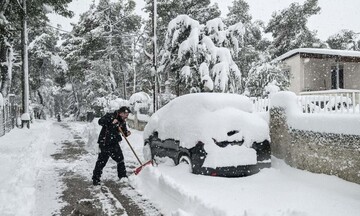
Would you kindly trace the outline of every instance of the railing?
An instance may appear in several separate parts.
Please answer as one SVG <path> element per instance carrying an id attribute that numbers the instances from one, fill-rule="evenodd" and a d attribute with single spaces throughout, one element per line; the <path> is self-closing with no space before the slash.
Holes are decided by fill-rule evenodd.
<path id="1" fill-rule="evenodd" d="M 270 109 L 269 108 L 270 99 L 266 98 L 259 98 L 251 97 L 250 99 L 252 100 L 253 104 L 253 110 L 256 112 L 266 112 Z"/>
<path id="2" fill-rule="evenodd" d="M 360 90 L 355 90 L 339 89 L 337 90 L 316 91 L 302 92 L 298 98 L 298 103 L 304 113 L 332 113 L 355 114 L 360 114 Z M 270 100 L 266 98 L 251 98 L 253 102 L 253 107 L 255 112 L 267 112 L 269 108 Z"/>
<path id="3" fill-rule="evenodd" d="M 12 101 L 12 103 L 7 99 L 3 102 L 5 102 L 4 106 L 1 106 L 0 109 L 0 137 L 4 135 L 14 128 L 16 124 L 16 109 L 17 105 L 15 105 Z"/>
<path id="4" fill-rule="evenodd" d="M 302 92 L 298 98 L 300 107 L 301 106 L 304 113 L 345 113 L 360 114 L 360 107 L 359 103 L 360 99 L 360 91 L 358 90 L 337 89 L 337 90 L 318 91 L 308 92 Z"/>

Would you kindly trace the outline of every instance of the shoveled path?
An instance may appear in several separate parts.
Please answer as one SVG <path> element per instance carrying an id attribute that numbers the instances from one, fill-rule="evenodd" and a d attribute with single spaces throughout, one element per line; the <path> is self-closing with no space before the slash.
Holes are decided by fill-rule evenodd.
<path id="1" fill-rule="evenodd" d="M 63 185 L 63 190 L 60 197 L 65 204 L 60 211 L 60 215 L 79 215 L 90 216 L 127 215 L 131 216 L 150 215 L 148 216 L 163 215 L 147 200 L 142 198 L 131 186 L 126 179 L 120 181 L 117 179 L 110 180 L 108 179 L 103 181 L 100 186 L 93 186 L 89 176 L 83 176 L 82 172 L 78 172 L 71 165 L 75 163 L 86 154 L 90 154 L 86 151 L 85 142 L 81 136 L 71 129 L 67 123 L 60 123 L 55 123 L 68 130 L 71 135 L 72 133 L 73 139 L 57 141 L 62 145 L 52 157 L 63 165 L 56 169 L 61 177 Z M 134 165 L 130 163 L 131 164 L 127 164 L 127 169 L 132 170 Z M 116 172 L 116 168 L 113 163 L 112 169 Z M 95 161 L 91 161 L 91 165 L 95 165 Z M 92 166 L 87 169 L 91 170 Z M 87 174 L 91 176 L 91 172 Z"/>

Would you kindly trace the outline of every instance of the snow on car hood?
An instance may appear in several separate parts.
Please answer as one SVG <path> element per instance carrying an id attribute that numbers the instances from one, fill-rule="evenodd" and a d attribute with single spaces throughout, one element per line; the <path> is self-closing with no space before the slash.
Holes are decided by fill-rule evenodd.
<path id="1" fill-rule="evenodd" d="M 261 142 L 269 138 L 269 131 L 267 123 L 260 117 L 253 113 L 249 113 L 230 107 L 212 112 L 205 113 L 201 116 L 199 121 L 202 122 L 204 135 L 201 141 L 205 143 L 204 148 L 208 154 L 204 162 L 203 166 L 208 167 L 218 167 L 231 166 L 255 164 L 257 163 L 256 151 L 252 148 L 248 148 L 255 142 Z M 229 145 L 223 148 L 216 145 L 213 139 L 219 142 L 226 141 L 231 142 L 245 140 L 242 146 L 234 145 Z M 233 130 L 240 131 L 230 136 L 226 133 Z"/>
<path id="2" fill-rule="evenodd" d="M 195 93 L 181 96 L 173 100 L 153 114 L 144 130 L 144 139 L 148 138 L 154 131 L 157 131 L 160 139 L 164 140 L 170 138 L 179 140 L 181 146 L 188 148 L 195 146 L 198 141 L 202 141 L 204 144 L 213 143 L 212 137 L 218 141 L 223 141 L 227 140 L 231 141 L 244 139 L 246 146 L 250 146 L 254 142 L 259 142 L 269 138 L 269 131 L 267 123 L 257 115 L 252 113 L 252 103 L 249 98 L 241 95 L 221 93 Z M 237 130 L 240 132 L 228 137 L 227 132 Z"/>

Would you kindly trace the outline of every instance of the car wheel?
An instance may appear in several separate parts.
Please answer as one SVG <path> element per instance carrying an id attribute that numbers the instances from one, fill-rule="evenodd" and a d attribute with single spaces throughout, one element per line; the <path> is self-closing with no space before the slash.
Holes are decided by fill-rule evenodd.
<path id="1" fill-rule="evenodd" d="M 143 154 L 145 161 L 153 160 L 152 159 L 151 148 L 149 143 L 145 143 L 144 147 L 143 148 Z"/>
<path id="2" fill-rule="evenodd" d="M 191 174 L 193 172 L 191 158 L 190 160 L 189 156 L 185 155 L 181 155 L 183 156 L 180 156 L 178 165 L 179 164 L 185 164 L 188 166 L 188 170 Z"/>

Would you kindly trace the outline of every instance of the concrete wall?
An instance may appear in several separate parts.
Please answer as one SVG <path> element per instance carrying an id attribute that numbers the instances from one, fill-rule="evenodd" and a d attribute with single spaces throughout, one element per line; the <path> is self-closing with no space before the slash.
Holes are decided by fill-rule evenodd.
<path id="1" fill-rule="evenodd" d="M 303 58 L 304 70 L 304 87 L 303 91 L 317 91 L 331 89 L 331 66 L 333 65 L 334 61 L 335 60 L 327 59 L 313 59 L 305 58 L 304 60 Z"/>
<path id="2" fill-rule="evenodd" d="M 345 63 L 344 66 L 344 88 L 347 89 L 355 89 L 360 90 L 360 64 L 358 63 Z"/>
<path id="3" fill-rule="evenodd" d="M 302 91 L 303 87 L 303 81 L 302 83 L 303 77 L 302 68 L 302 64 L 300 64 L 300 60 L 301 60 L 299 55 L 296 55 L 286 60 L 285 63 L 284 70 L 290 70 L 290 85 L 289 90 L 296 93 L 297 94 Z"/>
<path id="4" fill-rule="evenodd" d="M 287 121 L 287 114 L 284 108 L 275 107 L 270 109 L 270 130 L 272 154 L 276 157 L 284 160 L 288 164 L 293 167 L 316 173 L 322 173 L 337 176 L 345 180 L 360 184 L 360 136 L 356 135 L 349 135 L 330 133 L 324 133 L 309 131 L 298 130 L 289 128 Z"/>

